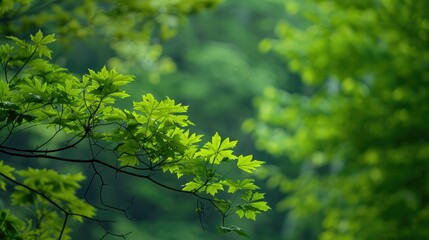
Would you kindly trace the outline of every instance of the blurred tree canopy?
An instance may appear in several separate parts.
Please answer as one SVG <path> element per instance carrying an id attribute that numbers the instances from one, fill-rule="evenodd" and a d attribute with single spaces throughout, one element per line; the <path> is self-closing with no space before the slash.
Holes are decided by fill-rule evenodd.
<path id="1" fill-rule="evenodd" d="M 99 43 L 98 51 L 106 51 L 102 46 L 109 46 L 117 53 L 107 53 L 111 64 L 123 69 L 136 62 L 144 68 L 151 82 L 157 82 L 160 73 L 174 69 L 174 64 L 161 56 L 162 46 L 156 42 L 172 37 L 180 17 L 196 12 L 216 4 L 218 1 L 183 0 L 179 1 L 60 1 L 3 1 L 0 6 L 1 35 L 9 37 L 1 42 L 0 51 L 2 74 L 0 80 L 0 151 L 2 160 L 0 164 L 0 188 L 8 191 L 2 195 L 1 227 L 0 236 L 7 239 L 26 239 L 31 238 L 54 239 L 69 239 L 72 228 L 69 219 L 97 222 L 103 230 L 102 236 L 127 237 L 125 233 L 116 233 L 108 226 L 109 222 L 96 216 L 96 212 L 108 209 L 122 212 L 128 218 L 127 207 L 108 204 L 103 196 L 107 178 L 122 175 L 143 179 L 165 189 L 190 195 L 197 199 L 196 214 L 202 216 L 210 208 L 220 214 L 219 231 L 224 232 L 234 232 L 242 236 L 248 235 L 239 227 L 225 222 L 226 218 L 235 213 L 240 218 L 255 219 L 257 214 L 270 210 L 253 178 L 248 177 L 264 162 L 253 159 L 252 155 L 236 155 L 233 150 L 238 142 L 215 133 L 206 143 L 202 143 L 202 136 L 190 132 L 188 127 L 194 124 L 188 120 L 186 107 L 169 98 L 159 101 L 151 94 L 144 94 L 138 101 L 134 101 L 130 111 L 116 103 L 130 95 L 122 87 L 129 84 L 134 78 L 103 67 L 98 71 L 90 70 L 80 77 L 80 68 L 75 75 L 51 61 L 57 57 L 56 51 L 70 45 L 77 39 L 92 39 L 93 43 Z M 50 46 L 56 39 L 53 33 L 44 36 L 43 32 L 55 32 L 61 43 L 51 50 Z M 99 182 L 98 194 L 89 193 L 95 181 Z M 36 132 L 42 133 L 36 141 L 24 138 Z M 88 165 L 89 170 L 82 171 L 81 167 L 68 167 L 76 164 Z M 86 191 L 78 191 L 86 174 Z M 15 211 L 27 206 L 32 212 Z M 163 177 L 161 173 L 171 173 L 175 178 Z M 80 57 L 85 58 L 88 53 L 80 52 Z M 5 197 L 11 197 L 12 208 Z M 26 169 L 16 170 L 27 165 L 33 166 Z M 30 160 L 28 164 L 22 163 L 23 159 Z"/>
<path id="2" fill-rule="evenodd" d="M 241 140 L 246 141 L 247 148 L 251 148 L 252 143 L 247 135 L 241 131 L 240 126 L 245 119 L 253 115 L 252 98 L 261 94 L 264 87 L 269 84 L 284 84 L 285 72 L 283 68 L 283 63 L 276 59 L 274 54 L 262 54 L 257 51 L 259 41 L 264 38 L 274 36 L 273 29 L 278 19 L 284 14 L 279 0 L 272 0 L 262 3 L 256 0 L 237 0 L 233 1 L 226 1 L 217 7 L 216 11 L 208 11 L 190 16 L 173 39 L 163 45 L 165 54 L 171 57 L 176 64 L 178 70 L 172 74 L 165 75 L 159 83 L 147 87 L 152 91 L 160 95 L 166 94 L 192 106 L 189 113 L 199 124 L 202 130 L 209 132 L 217 131 L 230 134 Z M 218 128 L 214 128 L 215 121 Z M 129 91 L 138 91 L 136 88 Z"/>
<path id="3" fill-rule="evenodd" d="M 24 37 L 40 29 L 44 32 L 55 32 L 59 41 L 63 44 L 61 48 L 74 48 L 77 52 L 73 53 L 74 57 L 80 57 L 79 61 L 86 65 L 83 70 L 93 63 L 85 59 L 94 60 L 94 56 L 88 56 L 88 52 L 97 51 L 97 55 L 101 55 L 105 58 L 111 57 L 109 62 L 122 70 L 127 70 L 132 66 L 137 66 L 144 69 L 150 77 L 151 81 L 159 81 L 160 74 L 174 71 L 175 67 L 170 58 L 161 56 L 162 52 L 162 42 L 169 39 L 176 34 L 177 28 L 184 17 L 197 13 L 205 9 L 215 7 L 222 0 L 181 0 L 177 1 L 161 0 L 136 1 L 116 0 L 65 0 L 61 1 L 49 0 L 8 0 L 0 2 L 0 32 L 5 35 Z M 77 40 L 81 40 L 86 43 L 76 45 Z M 91 44 L 87 47 L 83 45 Z"/>
<path id="4" fill-rule="evenodd" d="M 277 210 L 288 210 L 288 220 L 284 227 L 283 239 L 429 239 L 429 209 L 429 113 L 427 104 L 429 100 L 429 11 L 429 2 L 425 0 L 403 0 L 299 1 L 285 0 L 286 18 L 280 21 L 275 29 L 278 37 L 262 40 L 259 46 L 262 51 L 273 51 L 284 58 L 290 71 L 295 73 L 302 80 L 296 89 L 283 89 L 275 86 L 266 88 L 263 96 L 256 100 L 257 118 L 245 122 L 243 127 L 254 135 L 258 147 L 278 157 L 278 161 L 261 171 L 261 175 L 267 177 L 270 186 L 279 188 L 284 194 L 284 200 L 277 204 Z"/>

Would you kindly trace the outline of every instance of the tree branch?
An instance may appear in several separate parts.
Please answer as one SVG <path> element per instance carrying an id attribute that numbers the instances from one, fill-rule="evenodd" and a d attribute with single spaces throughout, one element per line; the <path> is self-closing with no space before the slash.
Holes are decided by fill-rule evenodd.
<path id="1" fill-rule="evenodd" d="M 212 203 L 218 201 L 212 198 L 205 197 L 198 194 L 197 191 L 188 191 L 172 187 L 155 180 L 149 175 L 144 175 L 133 172 L 127 171 L 122 168 L 116 167 L 97 159 L 74 159 L 55 156 L 50 155 L 46 154 L 30 154 L 16 153 L 10 152 L 3 150 L 0 145 L 0 153 L 2 153 L 13 156 L 17 156 L 27 158 L 33 158 L 48 159 L 61 161 L 73 163 L 90 164 L 98 164 L 113 170 L 119 173 L 139 178 L 143 178 L 148 180 L 153 183 L 163 188 L 176 192 L 188 194 L 193 195 L 200 199 L 208 201 Z"/>

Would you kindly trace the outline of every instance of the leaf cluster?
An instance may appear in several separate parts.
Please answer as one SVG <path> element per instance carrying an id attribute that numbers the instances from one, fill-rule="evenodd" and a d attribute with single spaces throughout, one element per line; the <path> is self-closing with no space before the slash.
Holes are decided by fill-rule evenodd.
<path id="1" fill-rule="evenodd" d="M 201 143 L 202 136 L 191 132 L 187 127 L 194 124 L 187 117 L 187 107 L 169 98 L 159 101 L 151 94 L 142 95 L 141 101 L 134 101 L 131 109 L 116 108 L 116 101 L 130 96 L 121 88 L 135 79 L 129 75 L 122 75 L 114 69 L 108 70 L 105 66 L 99 71 L 91 70 L 80 78 L 71 74 L 65 69 L 50 63 L 51 52 L 46 45 L 56 40 L 53 35 L 44 36 L 40 30 L 28 42 L 15 37 L 8 37 L 15 45 L 4 44 L 0 46 L 1 65 L 4 73 L 0 80 L 0 152 L 6 156 L 15 156 L 32 159 L 44 159 L 72 164 L 85 164 L 90 166 L 93 171 L 92 179 L 97 176 L 103 182 L 103 175 L 98 168 L 103 167 L 113 170 L 117 173 L 150 181 L 159 186 L 170 190 L 192 195 L 201 200 L 210 202 L 218 211 L 225 227 L 225 218 L 233 214 L 255 220 L 257 214 L 270 210 L 253 178 L 233 178 L 221 171 L 230 168 L 240 171 L 239 176 L 252 173 L 264 163 L 249 156 L 236 156 L 233 150 L 237 143 L 216 133 L 208 143 Z M 67 220 L 70 216 L 79 221 L 86 219 L 101 222 L 95 218 L 95 209 L 88 201 L 77 197 L 77 190 L 85 177 L 81 174 L 61 174 L 51 169 L 40 169 L 14 170 L 12 161 L 5 161 L 9 164 L 1 163 L 0 173 L 3 178 L 16 185 L 14 191 L 11 195 L 12 204 L 19 206 L 38 205 L 36 214 L 43 224 L 38 224 L 41 236 L 49 237 L 59 233 L 60 238 L 68 236 Z M 29 132 L 37 128 L 51 129 L 52 135 L 46 139 L 42 139 L 35 148 L 27 149 L 11 145 L 16 134 Z M 65 157 L 57 154 L 77 150 L 85 146 L 84 142 L 89 144 L 90 151 L 81 158 Z M 173 174 L 178 178 L 177 182 L 171 183 L 159 182 L 154 176 L 163 173 Z M 59 138 L 60 134 L 68 139 L 62 147 L 51 147 L 50 142 Z M 64 218 L 62 227 L 57 224 L 62 214 Z M 0 181 L 0 187 L 5 190 L 5 181 Z"/>

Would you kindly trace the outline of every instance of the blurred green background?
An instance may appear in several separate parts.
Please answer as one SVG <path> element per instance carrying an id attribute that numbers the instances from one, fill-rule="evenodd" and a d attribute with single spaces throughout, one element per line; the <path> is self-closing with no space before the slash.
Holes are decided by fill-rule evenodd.
<path id="1" fill-rule="evenodd" d="M 429 72 L 429 0 L 331 0 L 327 1 L 307 0 L 227 0 L 214 8 L 173 20 L 175 36 L 163 38 L 154 36 L 147 41 L 150 45 L 133 42 L 109 42 L 94 38 L 85 38 L 67 43 L 66 48 L 58 47 L 54 60 L 77 74 L 85 74 L 88 68 L 98 69 L 105 65 L 136 76 L 136 80 L 127 91 L 136 99 L 149 92 L 160 98 L 167 96 L 189 106 L 190 119 L 195 123 L 194 131 L 209 136 L 217 132 L 224 136 L 239 140 L 237 152 L 252 153 L 255 158 L 266 161 L 266 165 L 257 174 L 272 210 L 259 216 L 256 222 L 233 219 L 232 221 L 247 231 L 252 239 L 297 239 L 429 239 Z M 198 214 L 194 213 L 197 203 L 188 197 L 157 188 L 149 183 L 138 183 L 121 178 L 112 179 L 105 191 L 105 198 L 109 203 L 123 206 L 130 205 L 129 215 L 136 218 L 131 220 L 118 211 L 114 229 L 132 231 L 128 239 L 237 239 L 238 235 L 218 235 L 214 227 L 209 227 L 214 217 L 209 211 L 201 223 Z M 75 226 L 74 233 L 76 239 L 97 238 L 103 235 L 104 230 L 89 224 Z M 125 108 L 133 100 L 129 99 L 123 103 Z M 165 28 L 160 36 L 170 33 Z M 202 224 L 210 230 L 205 232 Z"/>

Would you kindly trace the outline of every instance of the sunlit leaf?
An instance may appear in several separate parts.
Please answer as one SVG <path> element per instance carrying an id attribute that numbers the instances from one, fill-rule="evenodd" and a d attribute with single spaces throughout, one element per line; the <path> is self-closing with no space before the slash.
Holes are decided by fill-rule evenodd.
<path id="1" fill-rule="evenodd" d="M 239 168 L 244 171 L 247 172 L 251 173 L 258 168 L 264 163 L 263 161 L 255 160 L 253 160 L 253 156 L 252 155 L 248 155 L 246 156 L 241 155 L 238 157 L 237 164 L 238 168 Z"/>
<path id="2" fill-rule="evenodd" d="M 211 195 L 213 196 L 217 194 L 219 190 L 222 191 L 223 191 L 223 185 L 220 183 L 212 183 L 208 184 L 205 188 L 206 192 Z"/>
<path id="3" fill-rule="evenodd" d="M 223 141 L 218 133 L 214 133 L 216 134 L 212 136 L 212 138 L 211 142 L 206 143 L 200 151 L 199 154 L 200 156 L 207 157 L 210 162 L 214 164 L 220 164 L 224 159 L 228 159 L 232 160 L 237 158 L 233 153 L 232 147 L 233 149 L 236 145 L 238 141 L 230 141 L 230 139 L 226 137 Z"/>

